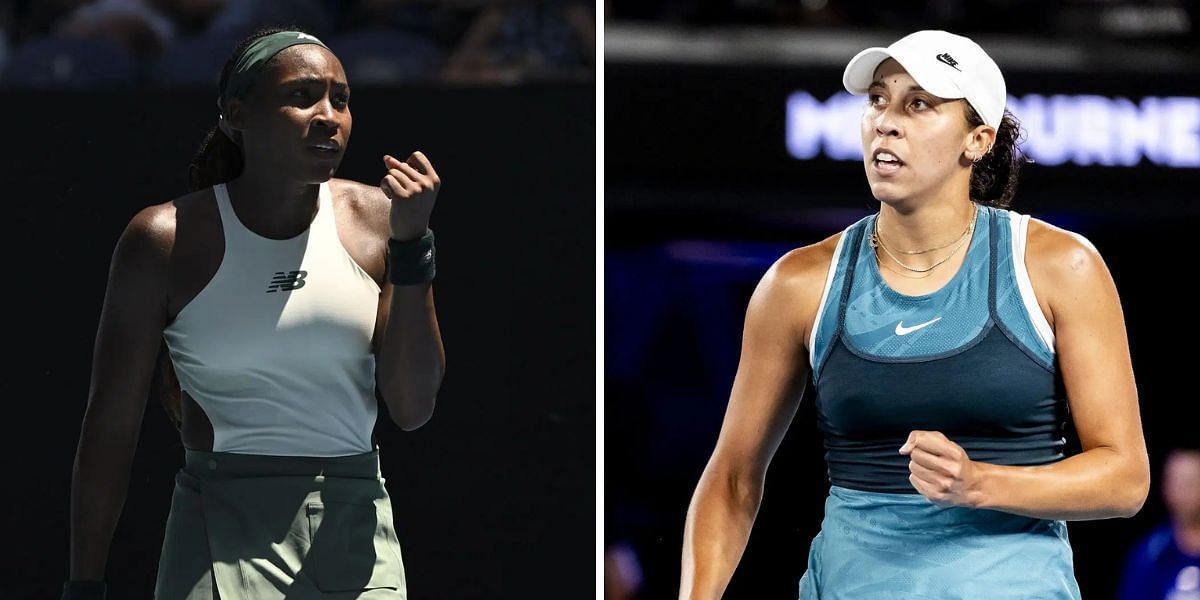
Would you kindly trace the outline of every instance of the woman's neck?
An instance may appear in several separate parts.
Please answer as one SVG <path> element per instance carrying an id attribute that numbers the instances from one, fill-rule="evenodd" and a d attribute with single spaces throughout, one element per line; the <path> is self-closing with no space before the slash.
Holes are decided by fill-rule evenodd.
<path id="1" fill-rule="evenodd" d="M 226 184 L 231 202 L 244 225 L 259 235 L 270 238 L 283 239 L 294 237 L 309 227 L 318 208 L 320 184 L 303 183 L 258 175 L 247 170 L 242 175 Z"/>
<path id="2" fill-rule="evenodd" d="M 945 257 L 946 253 L 957 246 L 975 217 L 976 205 L 968 199 L 936 203 L 922 203 L 913 207 L 883 203 L 876 224 L 876 230 L 887 248 L 894 253 L 905 253 L 905 264 L 918 268 L 930 265 Z M 938 248 L 945 248 L 921 254 L 909 254 Z"/>

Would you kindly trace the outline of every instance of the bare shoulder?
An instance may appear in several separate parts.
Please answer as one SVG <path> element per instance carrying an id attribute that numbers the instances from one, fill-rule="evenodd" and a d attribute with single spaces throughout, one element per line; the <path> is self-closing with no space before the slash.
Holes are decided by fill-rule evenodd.
<path id="1" fill-rule="evenodd" d="M 114 262 L 119 261 L 125 266 L 160 264 L 166 264 L 174 248 L 176 236 L 177 210 L 181 205 L 185 207 L 195 204 L 197 192 L 177 199 L 144 207 L 131 218 L 120 237 L 114 257 Z"/>
<path id="2" fill-rule="evenodd" d="M 778 259 L 762 277 L 751 301 L 751 311 L 762 311 L 775 319 L 784 318 L 805 341 L 820 305 L 820 299 L 836 248 L 843 232 L 839 232 L 819 242 L 791 250 Z"/>
<path id="3" fill-rule="evenodd" d="M 787 290 L 789 294 L 811 295 L 815 284 L 818 297 L 829 269 L 838 242 L 843 233 L 839 232 L 819 242 L 791 250 L 776 261 L 764 276 L 763 283 L 782 290 Z"/>
<path id="4" fill-rule="evenodd" d="M 355 222 L 374 232 L 387 237 L 390 230 L 389 219 L 391 202 L 384 194 L 378 185 L 371 185 L 352 180 L 335 178 L 331 180 L 331 190 L 335 197 L 343 200 Z"/>
<path id="5" fill-rule="evenodd" d="M 1082 306 L 1091 306 L 1102 300 L 1119 303 L 1113 278 L 1097 248 L 1083 235 L 1060 228 L 1037 219 L 1030 219 L 1025 263 L 1034 289 L 1040 301 L 1044 299 L 1047 318 L 1056 330 L 1065 315 Z"/>
<path id="6" fill-rule="evenodd" d="M 1083 235 L 1060 228 L 1035 218 L 1031 218 L 1028 233 L 1026 264 L 1032 277 L 1053 284 L 1051 288 L 1060 285 L 1097 278 L 1104 278 L 1108 276 L 1107 268 L 1097 248 Z"/>
<path id="7" fill-rule="evenodd" d="M 384 205 L 389 202 L 378 185 L 372 185 L 349 179 L 333 178 L 330 181 L 333 192 L 341 192 L 346 195 L 346 198 L 353 200 L 356 204 L 365 203 L 371 204 Z"/>
<path id="8" fill-rule="evenodd" d="M 181 261 L 181 256 L 196 253 L 195 243 L 180 239 L 190 237 L 180 231 L 179 222 L 192 223 L 209 222 L 215 227 L 219 227 L 217 213 L 211 190 L 206 190 L 189 193 L 168 201 L 146 206 L 133 215 L 120 235 L 112 255 L 110 270 L 110 281 L 115 290 L 124 290 L 138 294 L 147 301 L 153 298 L 166 298 L 173 265 Z"/>

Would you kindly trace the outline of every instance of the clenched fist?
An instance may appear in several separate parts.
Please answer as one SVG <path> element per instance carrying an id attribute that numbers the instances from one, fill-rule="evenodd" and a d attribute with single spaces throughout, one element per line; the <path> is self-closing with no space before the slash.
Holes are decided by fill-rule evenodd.
<path id="1" fill-rule="evenodd" d="M 380 188 L 391 201 L 390 221 L 392 238 L 402 241 L 412 240 L 421 237 L 428 227 L 430 217 L 440 185 L 440 179 L 427 157 L 421 151 L 415 151 L 403 162 L 389 155 L 383 157 L 387 174 L 381 181 Z"/>
<path id="2" fill-rule="evenodd" d="M 910 457 L 910 483 L 921 494 L 938 506 L 955 506 L 976 507 L 980 500 L 978 464 L 970 460 L 964 449 L 940 432 L 915 430 L 911 433 L 899 452 Z"/>

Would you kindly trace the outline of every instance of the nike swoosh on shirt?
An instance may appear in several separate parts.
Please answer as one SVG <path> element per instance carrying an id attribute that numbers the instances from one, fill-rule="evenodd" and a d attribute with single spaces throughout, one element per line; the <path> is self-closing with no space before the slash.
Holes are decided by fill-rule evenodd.
<path id="1" fill-rule="evenodd" d="M 928 326 L 940 320 L 943 317 L 938 317 L 924 323 L 910 327 L 903 327 L 903 321 L 898 322 L 894 333 L 899 336 L 903 336 Z"/>

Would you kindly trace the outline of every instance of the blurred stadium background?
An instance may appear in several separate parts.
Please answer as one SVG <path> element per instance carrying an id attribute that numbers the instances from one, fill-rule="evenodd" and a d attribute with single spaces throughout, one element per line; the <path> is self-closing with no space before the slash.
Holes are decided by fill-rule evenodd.
<path id="1" fill-rule="evenodd" d="M 319 36 L 344 63 L 353 92 L 354 132 L 337 176 L 374 184 L 383 177 L 382 155 L 424 150 L 445 181 L 431 223 L 438 234 L 439 272 L 435 290 L 449 367 L 431 423 L 410 434 L 392 426 L 382 406 L 376 430 L 413 598 L 588 598 L 595 590 L 595 6 L 568 0 L 40 0 L 0 3 L 0 105 L 10 118 L 1 169 L 6 201 L 5 254 L 23 257 L 5 273 L 11 289 L 28 290 L 10 297 L 10 361 L 3 372 L 12 432 L 3 437 L 6 473 L 25 493 L 9 486 L 0 513 L 13 550 L 6 553 L 0 597 L 57 600 L 67 575 L 70 475 L 88 390 L 92 350 L 113 244 L 137 210 L 185 194 L 189 161 L 215 119 L 218 72 L 239 39 L 263 25 L 297 25 Z M 182 466 L 184 448 L 156 398 L 148 400 L 128 495 L 109 557 L 110 598 L 151 598 L 175 471 Z"/>
<path id="2" fill-rule="evenodd" d="M 738 359 L 745 305 L 762 272 L 785 251 L 823 239 L 877 209 L 863 174 L 857 119 L 866 101 L 842 91 L 841 74 L 850 57 L 868 46 L 884 46 L 917 29 L 943 29 L 973 37 L 992 55 L 1006 75 L 1011 109 L 1029 132 L 1023 149 L 1036 161 L 1023 172 L 1013 209 L 1086 235 L 1106 258 L 1122 296 L 1155 481 L 1145 508 L 1134 518 L 1069 524 L 1083 598 L 1113 598 L 1132 543 L 1166 518 L 1156 479 L 1166 450 L 1200 440 L 1193 380 L 1191 297 L 1184 290 L 1200 217 L 1200 75 L 1200 15 L 1197 2 L 1100 0 L 937 0 L 876 3 L 829 0 L 609 0 L 605 6 L 605 525 L 607 598 L 667 598 L 677 594 L 682 531 L 687 504 L 717 436 Z M 828 486 L 811 394 L 805 400 L 770 469 L 763 504 L 747 550 L 726 597 L 795 599 L 811 538 L 818 531 Z M 1070 452 L 1080 450 L 1073 431 L 1068 432 Z"/>
<path id="3" fill-rule="evenodd" d="M 138 85 L 150 86 L 215 85 L 213 72 L 221 67 L 236 42 L 266 23 L 300 26 L 337 50 L 352 80 L 359 83 L 391 83 L 420 81 L 513 82 L 549 79 L 590 80 L 594 69 L 595 19 L 592 3 L 570 0 L 10 0 L 0 6 L 0 82 L 8 87 L 66 87 Z"/>

